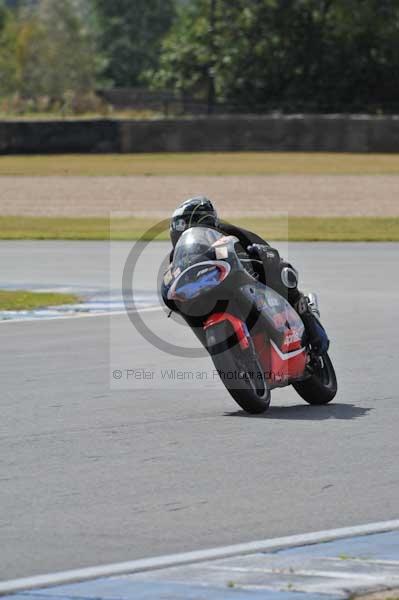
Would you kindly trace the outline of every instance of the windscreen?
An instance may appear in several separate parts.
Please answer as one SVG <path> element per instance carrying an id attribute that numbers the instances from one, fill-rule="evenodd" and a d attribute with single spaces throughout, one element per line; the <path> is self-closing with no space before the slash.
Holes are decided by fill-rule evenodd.
<path id="1" fill-rule="evenodd" d="M 173 269 L 180 268 L 181 271 L 192 265 L 202 261 L 215 259 L 215 250 L 212 246 L 215 242 L 223 236 L 223 234 L 214 229 L 203 227 L 192 227 L 184 232 L 180 238 L 175 248 L 173 262 Z"/>

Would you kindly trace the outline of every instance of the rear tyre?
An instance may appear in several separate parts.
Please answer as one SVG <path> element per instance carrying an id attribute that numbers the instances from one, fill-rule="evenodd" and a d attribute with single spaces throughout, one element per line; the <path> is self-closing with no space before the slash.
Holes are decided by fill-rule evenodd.
<path id="1" fill-rule="evenodd" d="M 256 356 L 251 349 L 243 350 L 238 343 L 231 345 L 230 340 L 234 339 L 232 328 L 227 322 L 221 322 L 209 328 L 206 332 L 206 344 L 216 369 L 222 382 L 233 398 L 244 411 L 253 414 L 259 414 L 264 412 L 269 408 L 271 395 L 266 382 L 263 371 Z"/>
<path id="2" fill-rule="evenodd" d="M 311 374 L 309 378 L 300 382 L 294 383 L 293 386 L 299 395 L 308 403 L 312 405 L 323 405 L 329 403 L 336 396 L 337 390 L 337 381 L 335 371 L 327 352 L 311 364 Z"/>

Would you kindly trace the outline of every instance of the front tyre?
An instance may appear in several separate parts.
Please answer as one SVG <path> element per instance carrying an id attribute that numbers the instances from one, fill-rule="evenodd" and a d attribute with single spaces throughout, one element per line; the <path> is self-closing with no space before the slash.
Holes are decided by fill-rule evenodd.
<path id="1" fill-rule="evenodd" d="M 243 350 L 237 342 L 233 346 L 228 342 L 233 338 L 231 326 L 225 321 L 214 325 L 206 330 L 206 345 L 220 378 L 232 397 L 244 411 L 253 414 L 259 414 L 264 412 L 270 407 L 270 394 L 265 377 L 257 358 L 253 353 L 251 349 Z"/>
<path id="2" fill-rule="evenodd" d="M 337 381 L 335 371 L 327 352 L 313 361 L 309 367 L 310 375 L 306 380 L 292 384 L 299 395 L 308 403 L 312 405 L 323 405 L 331 402 L 336 395 L 337 391 Z"/>

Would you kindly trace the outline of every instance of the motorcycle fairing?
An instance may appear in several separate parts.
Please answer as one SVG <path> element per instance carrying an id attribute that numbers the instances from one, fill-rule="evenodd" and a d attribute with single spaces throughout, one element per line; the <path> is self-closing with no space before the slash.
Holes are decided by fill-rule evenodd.
<path id="1" fill-rule="evenodd" d="M 183 271 L 176 274 L 170 281 L 171 284 L 167 293 L 168 300 L 190 301 L 211 290 L 218 286 L 228 275 L 231 269 L 228 262 L 215 260 L 217 261 L 202 261 L 188 267 Z"/>
<path id="2" fill-rule="evenodd" d="M 223 321 L 227 321 L 231 324 L 238 341 L 242 349 L 245 350 L 249 348 L 249 332 L 245 322 L 240 319 L 232 314 L 227 312 L 222 313 L 215 313 L 209 317 L 206 321 L 204 325 L 204 330 L 205 330 Z"/>
<path id="3" fill-rule="evenodd" d="M 262 325 L 253 336 L 255 347 L 265 372 L 268 376 L 269 384 L 274 387 L 284 385 L 291 380 L 302 377 L 305 370 L 307 359 L 306 347 L 304 341 L 304 335 L 305 331 L 303 323 L 299 316 L 286 299 L 269 287 L 258 282 L 254 285 L 242 286 L 241 291 L 254 302 L 262 318 Z"/>
<path id="4" fill-rule="evenodd" d="M 302 378 L 306 368 L 307 356 L 303 322 L 288 302 L 274 290 L 253 278 L 244 268 L 235 251 L 236 238 L 229 236 L 223 236 L 217 231 L 203 227 L 196 227 L 183 233 L 175 249 L 174 259 L 170 269 L 170 274 L 163 283 L 163 297 L 177 302 L 178 309 L 193 328 L 194 321 L 199 324 L 203 314 L 202 331 L 223 320 L 228 320 L 242 349 L 247 349 L 252 338 L 262 367 L 271 387 L 287 385 L 293 380 Z M 222 276 L 228 271 L 232 273 L 232 278 Z M 228 263 L 230 269 L 220 268 Z M 201 305 L 197 300 L 201 297 Z"/>
<path id="5" fill-rule="evenodd" d="M 270 287 L 266 286 L 259 282 L 252 284 L 240 286 L 240 291 L 255 305 L 270 336 L 282 352 L 289 352 L 301 348 L 303 344 L 305 330 L 304 325 L 300 317 L 287 300 Z"/>

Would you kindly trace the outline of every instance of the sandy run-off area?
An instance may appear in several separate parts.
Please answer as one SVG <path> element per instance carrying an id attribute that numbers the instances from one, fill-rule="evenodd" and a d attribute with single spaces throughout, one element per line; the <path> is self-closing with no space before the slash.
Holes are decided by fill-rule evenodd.
<path id="1" fill-rule="evenodd" d="M 399 175 L 363 175 L 359 176 L 335 175 L 260 175 L 256 176 L 152 176 L 96 177 L 18 177 L 8 176 L 0 178 L 0 215 L 62 216 L 73 217 L 122 215 L 168 217 L 179 202 L 188 197 L 199 194 L 206 194 L 215 201 L 221 215 L 225 217 L 286 215 L 299 216 L 399 216 Z"/>

